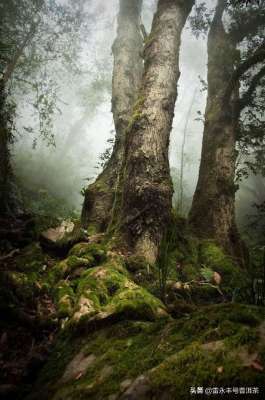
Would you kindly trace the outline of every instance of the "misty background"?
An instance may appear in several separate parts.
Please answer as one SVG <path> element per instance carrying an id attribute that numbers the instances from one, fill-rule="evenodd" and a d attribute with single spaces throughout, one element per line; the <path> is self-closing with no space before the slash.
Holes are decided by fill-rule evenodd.
<path id="1" fill-rule="evenodd" d="M 58 208 L 64 214 L 63 209 L 78 214 L 81 209 L 83 198 L 81 193 L 83 188 L 97 176 L 101 171 L 105 155 L 109 152 L 114 135 L 114 128 L 111 107 L 112 56 L 111 47 L 116 35 L 116 18 L 118 10 L 118 0 L 91 0 L 83 3 L 92 17 L 88 22 L 89 29 L 78 38 L 80 49 L 75 69 L 62 69 L 58 62 L 49 64 L 40 72 L 45 86 L 45 79 L 52 79 L 56 86 L 57 94 L 56 110 L 52 115 L 52 136 L 47 139 L 38 137 L 39 122 L 34 105 L 33 93 L 17 93 L 16 98 L 17 107 L 16 126 L 19 133 L 14 144 L 13 155 L 14 168 L 20 184 L 30 196 L 26 196 L 26 202 L 30 198 L 47 200 L 48 208 Z M 182 213 L 187 214 L 195 188 L 199 170 L 203 128 L 203 116 L 205 108 L 207 92 L 205 85 L 207 81 L 207 36 L 194 37 L 188 23 L 183 31 L 180 58 L 180 76 L 170 147 L 170 162 L 175 190 L 173 202 L 177 206 L 179 199 L 180 171 L 181 167 L 181 154 L 183 146 L 183 138 L 185 133 L 183 184 L 184 198 Z M 265 198 L 265 187 L 263 178 L 252 176 L 241 184 L 237 196 L 237 211 L 239 225 L 243 228 L 247 222 L 245 216 L 255 212 L 252 204 Z M 156 5 L 156 0 L 145 0 L 142 19 L 149 34 L 153 15 Z M 206 3 L 211 10 L 215 5 L 215 0 L 210 0 Z M 34 209 L 39 203 L 34 201 L 28 206 Z M 60 0 L 64 4 L 71 0 Z"/>

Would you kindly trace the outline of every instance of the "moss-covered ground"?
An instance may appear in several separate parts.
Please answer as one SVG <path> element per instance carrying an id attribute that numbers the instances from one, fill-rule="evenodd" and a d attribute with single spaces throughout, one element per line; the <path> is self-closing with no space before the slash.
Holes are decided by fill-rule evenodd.
<path id="1" fill-rule="evenodd" d="M 262 388 L 265 381 L 265 322 L 264 307 L 251 305 L 250 280 L 247 271 L 242 269 L 213 242 L 198 240 L 189 233 L 184 221 L 178 221 L 179 230 L 171 237 L 166 256 L 154 266 L 149 265 L 142 259 L 132 256 L 124 256 L 113 250 L 104 239 L 99 243 L 82 242 L 74 245 L 64 259 L 56 259 L 44 253 L 38 243 L 25 247 L 0 273 L 2 318 L 1 325 L 1 340 L 8 343 L 12 331 L 23 325 L 26 333 L 25 348 L 29 351 L 31 337 L 40 345 L 47 344 L 47 351 L 43 360 L 35 369 L 30 356 L 26 368 L 31 372 L 17 383 L 18 387 L 8 398 L 33 400 L 132 399 L 190 399 L 190 387 L 234 387 L 249 386 Z M 7 375 L 0 378 L 0 390 Z M 165 285 L 161 285 L 161 275 L 165 280 Z M 14 349 L 13 356 L 18 357 Z M 166 291 L 162 296 L 162 288 Z"/>

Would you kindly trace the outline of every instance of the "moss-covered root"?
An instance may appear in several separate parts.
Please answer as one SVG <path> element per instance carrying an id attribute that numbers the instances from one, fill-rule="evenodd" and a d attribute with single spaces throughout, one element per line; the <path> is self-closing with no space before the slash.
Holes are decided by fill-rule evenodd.
<path id="1" fill-rule="evenodd" d="M 50 284 L 54 285 L 59 281 L 68 277 L 74 279 L 82 275 L 83 272 L 90 268 L 100 264 L 106 261 L 107 256 L 106 249 L 104 245 L 96 244 L 89 244 L 85 242 L 81 242 L 72 247 L 72 248 L 69 252 L 67 258 L 61 261 L 54 266 L 49 272 L 48 280 Z"/>
<path id="2" fill-rule="evenodd" d="M 114 321 L 122 319 L 153 320 L 162 317 L 166 317 L 167 313 L 164 306 L 159 300 L 144 289 L 132 282 L 127 276 L 116 269 L 113 265 L 106 264 L 102 266 L 92 268 L 83 275 L 78 284 L 76 294 L 76 301 L 72 317 L 66 326 L 72 328 L 76 332 L 83 328 L 87 329 L 94 328 L 99 325 L 108 321 Z"/>

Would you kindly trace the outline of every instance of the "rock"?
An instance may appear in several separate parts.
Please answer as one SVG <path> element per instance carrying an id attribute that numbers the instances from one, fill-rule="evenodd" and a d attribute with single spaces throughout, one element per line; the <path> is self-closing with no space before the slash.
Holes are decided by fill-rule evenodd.
<path id="1" fill-rule="evenodd" d="M 91 354 L 89 355 L 85 355 L 81 350 L 81 352 L 77 354 L 67 366 L 65 371 L 60 381 L 60 383 L 65 383 L 75 379 L 84 375 L 89 366 L 90 366 L 94 363 L 96 359 L 95 355 Z"/>
<path id="2" fill-rule="evenodd" d="M 132 380 L 131 379 L 127 379 L 123 381 L 122 381 L 120 385 L 120 389 L 123 393 L 126 389 L 128 389 L 131 384 L 132 384 Z"/>
<path id="3" fill-rule="evenodd" d="M 41 233 L 40 238 L 41 243 L 45 248 L 57 251 L 65 255 L 73 245 L 78 242 L 82 240 L 87 240 L 87 236 L 80 226 L 80 222 L 74 222 L 70 220 L 62 221 L 60 225 L 54 228 L 51 228 Z"/>
<path id="4" fill-rule="evenodd" d="M 113 367 L 109 366 L 104 366 L 104 367 L 100 373 L 99 381 L 103 381 L 109 377 L 113 372 Z"/>
<path id="5" fill-rule="evenodd" d="M 120 400 L 145 400 L 150 398 L 152 388 L 149 380 L 146 376 L 142 375 L 140 375 L 129 387 L 125 392 L 121 395 Z"/>
<path id="6" fill-rule="evenodd" d="M 73 316 L 73 317 L 72 321 L 77 322 L 83 317 L 86 316 L 94 315 L 96 311 L 96 308 L 92 300 L 87 297 L 84 296 L 86 295 L 82 295 L 79 300 L 78 303 L 77 307 L 78 309 Z M 89 295 L 89 293 L 86 294 Z"/>
<path id="7" fill-rule="evenodd" d="M 63 221 L 60 226 L 59 226 L 55 228 L 51 228 L 45 231 L 41 234 L 43 238 L 54 243 L 55 243 L 63 239 L 65 235 L 73 232 L 74 228 L 75 227 L 73 222 L 71 221 Z"/>

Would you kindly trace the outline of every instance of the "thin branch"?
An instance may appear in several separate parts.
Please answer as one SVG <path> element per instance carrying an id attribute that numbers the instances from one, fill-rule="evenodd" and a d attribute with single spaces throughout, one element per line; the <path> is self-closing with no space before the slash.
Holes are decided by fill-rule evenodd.
<path id="1" fill-rule="evenodd" d="M 143 39 L 145 42 L 148 37 L 148 35 L 145 27 L 143 23 L 141 23 L 140 26 L 141 31 L 143 38 Z"/>
<path id="2" fill-rule="evenodd" d="M 261 80 L 265 75 L 265 66 L 263 67 L 262 67 L 260 71 L 256 74 L 254 76 L 252 79 L 248 89 L 239 101 L 238 108 L 238 114 L 240 114 L 244 108 L 250 104 L 253 98 L 253 94 L 254 94 L 257 87 Z"/>
<path id="3" fill-rule="evenodd" d="M 183 205 L 183 185 L 184 167 L 184 155 L 186 142 L 187 132 L 188 125 L 190 121 L 190 117 L 195 100 L 197 88 L 194 91 L 192 99 L 187 113 L 185 125 L 183 135 L 183 137 L 181 149 L 181 159 L 180 178 L 180 193 L 179 208 L 181 213 L 182 213 Z"/>
<path id="4" fill-rule="evenodd" d="M 239 65 L 232 75 L 232 76 L 229 83 L 228 84 L 224 97 L 224 103 L 226 103 L 229 101 L 232 94 L 239 80 L 250 68 L 259 63 L 265 60 L 265 40 L 258 48 L 254 53 L 254 54 L 247 59 Z"/>

